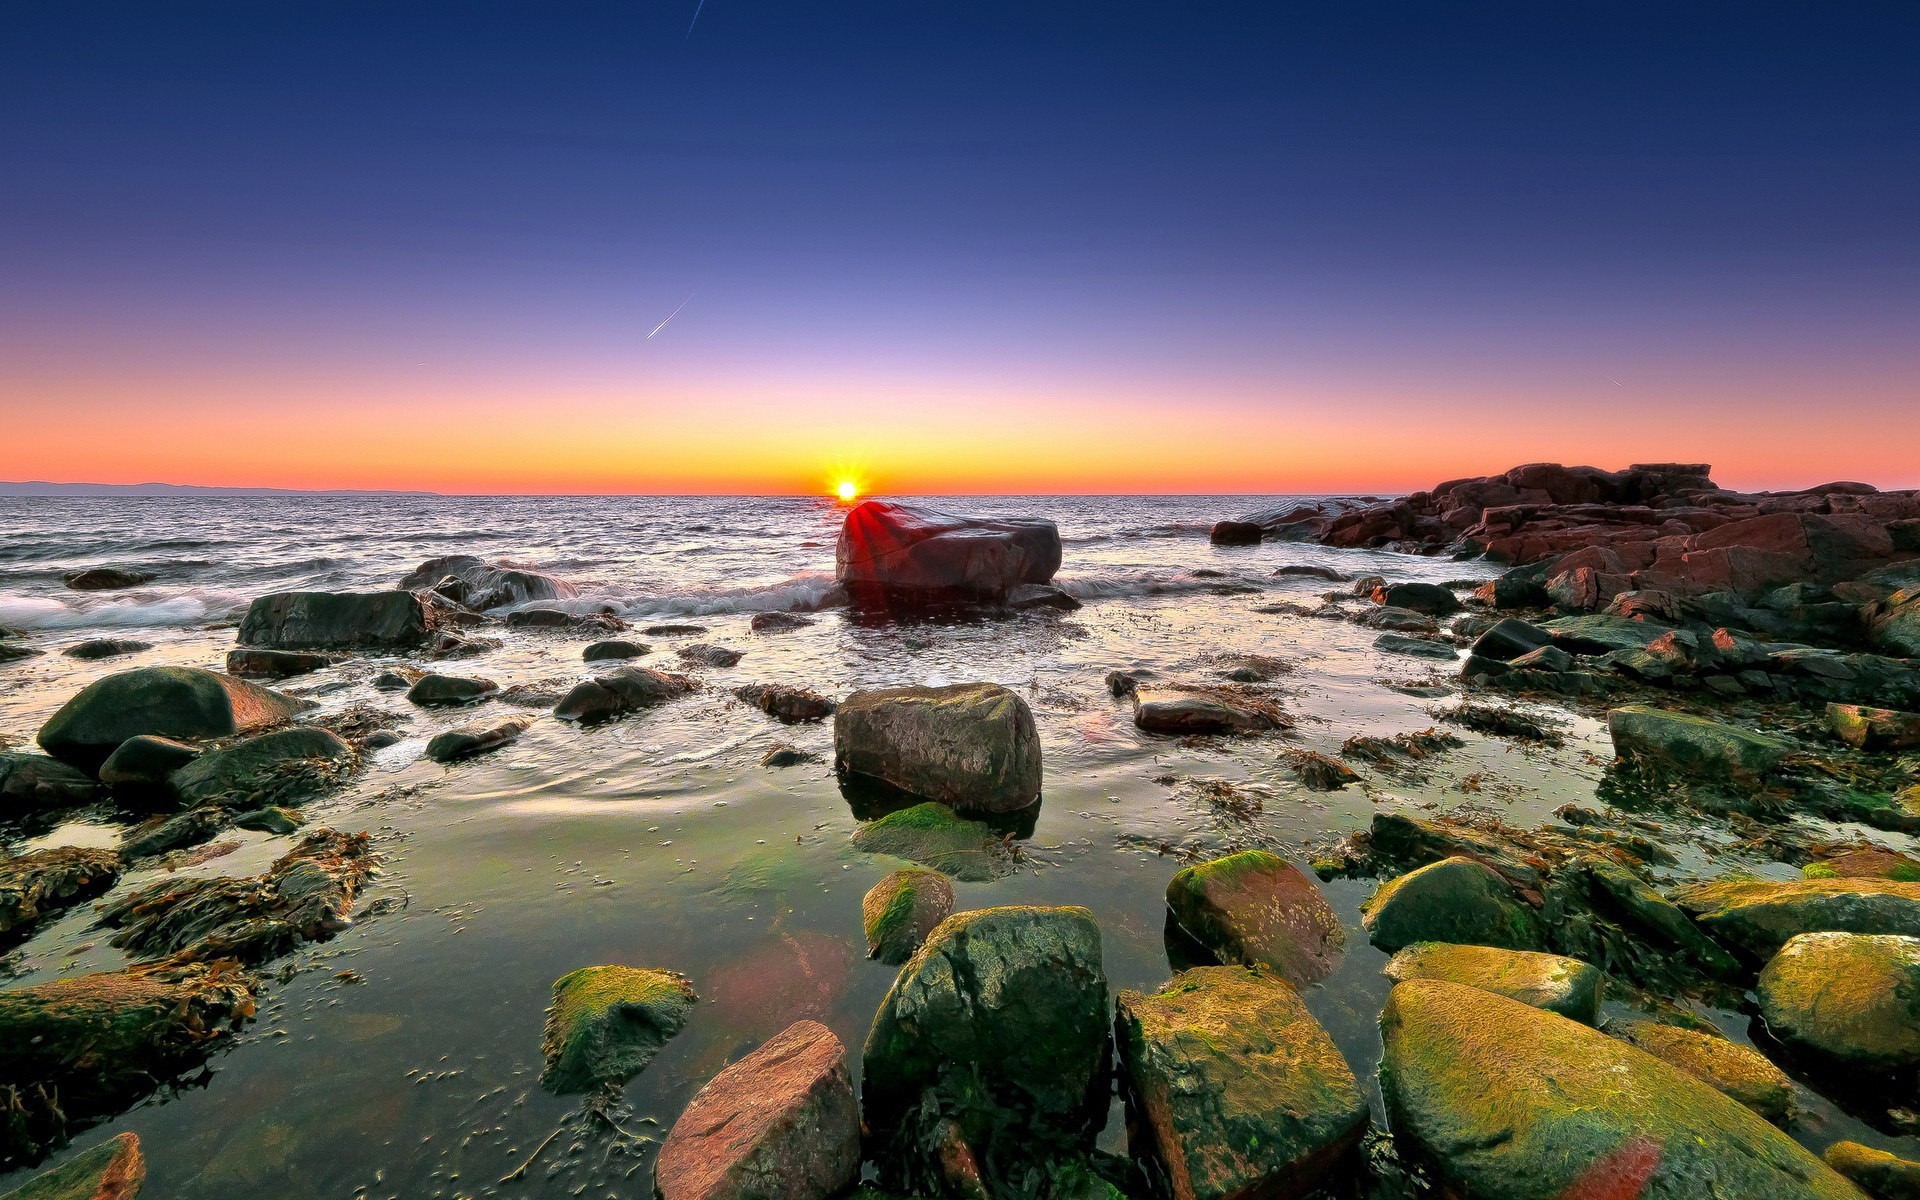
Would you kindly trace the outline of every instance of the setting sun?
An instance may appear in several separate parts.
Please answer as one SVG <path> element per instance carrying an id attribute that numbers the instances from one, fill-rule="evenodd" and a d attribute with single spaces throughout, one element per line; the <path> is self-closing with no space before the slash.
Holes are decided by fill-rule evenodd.
<path id="1" fill-rule="evenodd" d="M 853 480 L 841 480 L 836 487 L 836 493 L 839 499 L 844 502 L 850 502 L 858 496 L 860 490 Z"/>

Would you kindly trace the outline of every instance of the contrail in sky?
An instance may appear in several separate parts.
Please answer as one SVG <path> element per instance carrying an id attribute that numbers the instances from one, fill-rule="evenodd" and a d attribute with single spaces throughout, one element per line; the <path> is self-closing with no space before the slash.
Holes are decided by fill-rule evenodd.
<path id="1" fill-rule="evenodd" d="M 691 300 L 696 293 L 690 293 L 688 298 L 648 334 L 646 340 L 650 340 L 668 324 Z"/>
<path id="2" fill-rule="evenodd" d="M 704 7 L 704 0 L 699 0 L 696 6 L 696 10 L 690 23 L 685 38 L 683 38 L 683 46 L 689 40 L 700 15 Z"/>

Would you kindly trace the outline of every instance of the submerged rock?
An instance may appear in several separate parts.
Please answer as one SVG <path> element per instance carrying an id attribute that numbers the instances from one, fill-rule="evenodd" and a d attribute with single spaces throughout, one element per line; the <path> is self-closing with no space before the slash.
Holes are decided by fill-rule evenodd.
<path id="1" fill-rule="evenodd" d="M 1823 1160 L 1836 1171 L 1857 1184 L 1876 1200 L 1920 1200 L 1920 1163 L 1854 1141 L 1841 1141 L 1832 1144 L 1823 1153 Z"/>
<path id="2" fill-rule="evenodd" d="M 277 679 L 307 674 L 324 669 L 339 661 L 336 656 L 312 652 L 284 650 L 237 648 L 228 652 L 226 663 L 226 673 L 239 677 Z"/>
<path id="3" fill-rule="evenodd" d="M 1138 728 L 1151 732 L 1184 735 L 1238 734 L 1265 731 L 1282 725 L 1266 707 L 1238 701 L 1219 691 L 1195 691 L 1144 688 L 1135 690 L 1133 720 Z"/>
<path id="4" fill-rule="evenodd" d="M 1345 946 L 1345 931 L 1316 884 L 1294 865 L 1270 851 L 1255 849 L 1185 868 L 1170 880 L 1165 895 L 1170 916 L 1186 936 L 1221 962 L 1268 966 L 1293 985 L 1304 987 L 1322 980 L 1338 965 Z"/>
<path id="5" fill-rule="evenodd" d="M 35 1177 L 22 1186 L 0 1196 L 0 1200 L 135 1200 L 145 1180 L 146 1167 L 138 1136 L 131 1132 L 122 1132 L 70 1160 L 58 1168 Z"/>
<path id="6" fill-rule="evenodd" d="M 1700 1079 L 1777 1124 L 1785 1121 L 1791 1113 L 1793 1090 L 1791 1078 L 1759 1052 L 1714 1033 L 1649 1021 L 1608 1021 L 1605 1032 Z"/>
<path id="7" fill-rule="evenodd" d="M 123 741 L 143 734 L 189 739 L 221 738 L 247 733 L 281 723 L 305 707 L 305 702 L 233 677 L 196 668 L 176 667 L 143 667 L 113 674 L 95 681 L 71 698 L 41 727 L 36 740 L 49 754 L 87 769 L 97 768 Z"/>
<path id="8" fill-rule="evenodd" d="M 1438 660 L 1454 660 L 1457 656 L 1457 649 L 1450 643 L 1429 638 L 1393 633 L 1384 633 L 1375 639 L 1375 647 L 1384 652 Z"/>
<path id="9" fill-rule="evenodd" d="M 542 1087 L 556 1094 L 573 1093 L 624 1082 L 644 1069 L 661 1047 L 684 1027 L 697 997 L 690 980 L 674 972 L 617 965 L 582 967 L 555 982 L 543 1038 Z"/>
<path id="10" fill-rule="evenodd" d="M 99 789 L 94 779 L 72 766 L 51 757 L 28 753 L 0 753 L 0 817 L 11 817 L 18 813 L 83 804 L 94 798 Z"/>
<path id="11" fill-rule="evenodd" d="M 571 582 L 547 573 L 502 562 L 491 564 L 473 555 L 449 555 L 428 560 L 399 580 L 398 587 L 410 591 L 429 589 L 442 598 L 476 611 L 535 601 L 572 598 L 579 592 Z"/>
<path id="12" fill-rule="evenodd" d="M 427 644 L 439 624 L 429 602 L 414 592 L 398 590 L 367 592 L 289 591 L 255 598 L 241 623 L 237 639 L 241 645 L 285 649 L 411 649 Z"/>
<path id="13" fill-rule="evenodd" d="M 891 965 L 901 964 L 919 948 L 933 928 L 953 912 L 954 892 L 946 877 L 934 870 L 905 869 L 884 876 L 862 899 L 862 913 L 869 958 Z"/>
<path id="14" fill-rule="evenodd" d="M 959 817 L 945 805 L 929 802 L 887 814 L 860 827 L 852 837 L 853 846 L 868 853 L 889 855 L 914 861 L 961 880 L 988 881 L 1005 874 L 1005 859 L 1000 837 L 988 824 Z"/>
<path id="15" fill-rule="evenodd" d="M 817 761 L 820 756 L 812 752 L 803 750 L 788 743 L 777 743 L 766 750 L 761 760 L 761 766 L 771 768 L 784 768 Z"/>
<path id="16" fill-rule="evenodd" d="M 811 626 L 813 622 L 812 618 L 789 612 L 771 611 L 754 614 L 749 623 L 750 631 L 757 634 L 770 634 L 790 631 Z"/>
<path id="17" fill-rule="evenodd" d="M 858 608 L 948 603 L 1000 602 L 1019 584 L 1047 584 L 1061 565 L 1062 547 L 1056 524 L 1033 518 L 999 519 L 960 517 L 933 509 L 871 499 L 849 510 L 836 545 L 836 577 Z"/>
<path id="18" fill-rule="evenodd" d="M 218 807 L 200 807 L 148 823 L 124 834 L 120 852 L 130 860 L 137 860 L 197 845 L 211 840 L 230 823 L 230 813 Z"/>
<path id="19" fill-rule="evenodd" d="M 642 643 L 619 639 L 608 639 L 595 642 L 585 647 L 582 653 L 583 660 L 588 662 L 612 660 L 625 660 L 643 656 L 650 653 L 650 647 Z"/>
<path id="20" fill-rule="evenodd" d="M 1836 878 L 1787 881 L 1727 880 L 1689 885 L 1675 890 L 1672 899 L 1709 933 L 1759 959 L 1769 958 L 1796 935 L 1815 932 L 1840 932 L 1920 937 L 1920 884 L 1873 878 Z"/>
<path id="21" fill-rule="evenodd" d="M 729 668 L 738 664 L 744 656 L 743 652 L 715 644 L 697 643 L 676 648 L 675 654 L 683 661 L 691 665 L 719 669 Z"/>
<path id="22" fill-rule="evenodd" d="M 1427 942 L 1410 945 L 1393 955 L 1383 971 L 1395 984 L 1414 979 L 1437 979 L 1479 988 L 1590 1025 L 1597 1024 L 1604 981 L 1602 973 L 1588 963 L 1558 955 L 1485 946 Z"/>
<path id="23" fill-rule="evenodd" d="M 1382 885 L 1362 907 L 1362 922 L 1374 946 L 1391 953 L 1418 942 L 1444 942 L 1514 949 L 1536 949 L 1545 941 L 1538 913 L 1517 899 L 1508 883 L 1486 865 L 1466 857 L 1453 857 L 1419 868 Z"/>
<path id="24" fill-rule="evenodd" d="M 837 706 L 833 700 L 807 689 L 774 684 L 749 684 L 735 688 L 733 693 L 736 697 L 785 723 L 790 724 L 823 720 L 834 713 Z"/>
<path id="25" fill-rule="evenodd" d="M 152 581 L 156 577 L 153 573 L 134 569 L 110 567 L 98 567 L 66 573 L 62 580 L 68 588 L 75 590 L 121 590 L 138 586 Z"/>
<path id="26" fill-rule="evenodd" d="M 26 935 L 38 921 L 105 893 L 118 879 L 121 872 L 120 854 L 102 848 L 58 847 L 0 859 L 0 945 Z"/>
<path id="27" fill-rule="evenodd" d="M 1224 520 L 1214 523 L 1209 532 L 1209 541 L 1215 545 L 1230 545 L 1234 546 L 1257 545 L 1262 541 L 1264 531 L 1261 525 L 1252 521 Z"/>
<path id="28" fill-rule="evenodd" d="M 430 739 L 425 749 L 426 756 L 438 762 L 447 763 L 474 756 L 512 743 L 531 723 L 523 719 L 509 719 L 495 722 L 476 722 L 443 732 Z"/>
<path id="29" fill-rule="evenodd" d="M 876 782 L 899 794 L 937 801 L 962 812 L 1007 813 L 1028 808 L 1039 800 L 1042 777 L 1040 742 L 1031 711 L 1022 697 L 994 683 L 975 683 L 933 687 L 903 687 L 856 691 L 841 702 L 835 714 L 835 764 L 844 781 Z"/>
<path id="30" fill-rule="evenodd" d="M 476 677 L 460 677 L 434 673 L 422 676 L 412 684 L 407 693 L 407 699 L 414 704 L 424 706 L 448 706 L 472 704 L 499 691 L 499 685 L 492 679 Z"/>
<path id="31" fill-rule="evenodd" d="M 1920 1065 L 1920 937 L 1823 932 L 1793 936 L 1761 972 L 1756 989 L 1760 1010 L 1774 1036 L 1839 1068 L 1909 1072 Z"/>
<path id="32" fill-rule="evenodd" d="M 842 1043 L 823 1024 L 803 1019 L 722 1071 L 699 1091 L 665 1137 L 655 1167 L 656 1192 L 664 1200 L 830 1200 L 855 1181 L 861 1158 L 859 1113 Z"/>
<path id="33" fill-rule="evenodd" d="M 1705 718 L 1637 705 L 1612 709 L 1607 721 L 1617 754 L 1692 776 L 1753 786 L 1779 765 L 1791 747 L 1779 739 Z"/>
<path id="34" fill-rule="evenodd" d="M 1165 1194 L 1184 1200 L 1213 1200 L 1257 1196 L 1300 1196 L 1312 1190 L 1359 1140 L 1369 1121 L 1367 1098 L 1337 1047 L 1287 982 L 1263 967 L 1223 966 L 1184 970 L 1152 995 L 1126 990 L 1119 995 L 1116 1029 L 1131 1151 L 1160 1181 Z"/>
<path id="35" fill-rule="evenodd" d="M 81 660 L 96 660 L 144 651 L 152 648 L 152 643 L 129 639 L 107 638 L 93 638 L 71 645 L 62 652 L 65 656 Z"/>
<path id="36" fill-rule="evenodd" d="M 553 715 L 561 719 L 589 723 L 613 718 L 658 705 L 687 694 L 699 686 L 687 677 L 636 667 L 624 667 L 575 685 L 553 710 Z"/>
<path id="37" fill-rule="evenodd" d="M 169 784 L 182 799 L 194 803 L 217 803 L 232 807 L 243 803 L 255 805 L 279 798 L 297 798 L 332 780 L 355 760 L 354 751 L 332 731 L 316 726 L 299 726 L 263 734 L 200 755 L 170 776 Z"/>

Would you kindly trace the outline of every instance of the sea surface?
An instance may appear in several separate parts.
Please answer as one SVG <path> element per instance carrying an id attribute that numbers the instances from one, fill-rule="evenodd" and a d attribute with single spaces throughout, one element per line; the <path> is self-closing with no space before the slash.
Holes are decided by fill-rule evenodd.
<path id="1" fill-rule="evenodd" d="M 1457 686 L 1455 665 L 1383 653 L 1359 625 L 1258 610 L 1284 600 L 1314 605 L 1331 583 L 1274 572 L 1294 563 L 1436 583 L 1489 577 L 1490 565 L 1297 545 L 1210 546 L 1210 523 L 1297 497 L 924 497 L 955 512 L 1054 518 L 1066 544 L 1059 584 L 1085 607 L 949 623 L 866 623 L 826 608 L 842 507 L 814 498 L 168 498 L 0 499 L 0 622 L 48 654 L 0 668 L 0 738 L 23 748 L 57 706 L 91 680 L 136 664 L 221 665 L 248 600 L 274 590 L 388 587 L 425 558 L 460 552 L 530 564 L 578 582 L 581 609 L 607 601 L 637 626 L 676 620 L 706 626 L 701 635 L 636 636 L 654 647 L 642 664 L 683 670 L 674 647 L 699 640 L 745 651 L 737 667 L 693 670 L 710 687 L 666 707 L 588 730 L 500 700 L 456 712 L 418 710 L 370 681 L 403 658 L 363 658 L 280 685 L 332 709 L 359 703 L 385 709 L 404 740 L 374 754 L 353 782 L 307 806 L 314 825 L 372 831 L 387 867 L 362 900 L 389 910 L 274 965 L 259 1018 L 196 1080 L 78 1138 L 82 1148 L 121 1128 L 139 1132 L 151 1164 L 147 1199 L 531 1196 L 632 1197 L 650 1193 L 651 1148 L 700 1085 L 727 1063 L 802 1016 L 828 1023 L 855 1056 L 894 970 L 865 959 L 860 897 L 898 862 L 854 851 L 856 821 L 831 772 L 831 724 L 783 726 L 729 695 L 740 682 L 800 684 L 838 697 L 864 686 L 996 680 L 1032 705 L 1045 751 L 1044 803 L 1009 878 L 956 885 L 960 909 L 1012 903 L 1087 905 L 1099 919 L 1113 988 L 1152 988 L 1167 980 L 1163 888 L 1183 863 L 1255 845 L 1302 861 L 1387 812 L 1488 814 L 1530 828 L 1570 801 L 1590 805 L 1612 749 L 1592 716 L 1536 708 L 1565 728 L 1564 746 L 1532 747 L 1462 731 L 1465 747 L 1328 794 L 1302 788 L 1280 756 L 1295 746 L 1335 753 L 1346 737 L 1427 729 L 1442 698 L 1409 692 Z M 574 968 L 611 961 L 685 972 L 702 996 L 691 1022 L 605 1115 L 538 1088 L 540 1028 L 553 980 Z M 1242 653 L 1279 657 L 1292 667 L 1274 686 L 1298 725 L 1286 735 L 1178 740 L 1141 733 L 1102 681 L 1111 669 L 1147 667 L 1172 680 L 1206 682 Z M 1341 969 L 1306 997 L 1364 1080 L 1378 1062 L 1383 960 L 1358 929 L 1371 880 L 1333 880 L 1324 889 L 1353 935 Z M 579 634 L 488 627 L 500 648 L 445 669 L 557 691 L 588 675 Z M 0 987 L 122 965 L 84 905 L 0 959 Z M 1790 869 L 1751 858 L 1731 833 L 1673 818 L 1671 877 Z M 535 718 L 516 745 L 450 768 L 421 758 L 429 736 L 481 714 Z M 119 841 L 115 813 L 91 811 L 52 830 L 0 830 L 5 851 Z M 189 874 L 257 874 L 289 839 L 239 832 Z M 61 574 L 100 564 L 154 571 L 154 583 L 124 592 L 69 592 Z M 1804 1090 L 1795 1134 L 1814 1147 L 1862 1129 Z M 57 653 L 80 639 L 111 635 L 153 643 L 149 650 L 93 663 Z M 810 613 L 806 628 L 755 635 L 747 622 L 765 610 Z M 822 758 L 787 770 L 761 767 L 762 753 L 785 740 Z M 1736 1039 L 1747 1036 L 1744 1016 L 1702 1011 Z M 1125 1149 L 1117 1109 L 1101 1144 Z"/>

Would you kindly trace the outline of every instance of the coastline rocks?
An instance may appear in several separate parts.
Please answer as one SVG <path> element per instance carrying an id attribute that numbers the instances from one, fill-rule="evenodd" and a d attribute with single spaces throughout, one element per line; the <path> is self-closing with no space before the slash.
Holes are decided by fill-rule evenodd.
<path id="1" fill-rule="evenodd" d="M 772 684 L 750 684 L 735 688 L 733 693 L 736 697 L 787 724 L 820 721 L 833 714 L 837 706 L 831 699 L 806 689 Z"/>
<path id="2" fill-rule="evenodd" d="M 228 807 L 255 806 L 310 790 L 353 761 L 355 751 L 330 730 L 314 726 L 298 726 L 258 735 L 219 749 L 205 752 L 169 776 L 169 785 L 182 799 L 194 803 L 219 803 Z"/>
<path id="3" fill-rule="evenodd" d="M 1115 1032 L 1128 1114 L 1129 1147 L 1176 1200 L 1227 1200 L 1238 1197 L 1292 1197 L 1310 1193 L 1358 1141 L 1369 1123 L 1368 1101 L 1336 1045 L 1285 980 L 1262 967 L 1224 966 L 1187 969 L 1152 994 L 1120 992 Z"/>
<path id="4" fill-rule="evenodd" d="M 473 555 L 450 555 L 428 560 L 402 578 L 396 586 L 405 591 L 431 590 L 435 595 L 472 610 L 482 611 L 514 604 L 576 597 L 579 591 L 572 583 L 547 573 L 503 563 L 490 564 Z"/>
<path id="5" fill-rule="evenodd" d="M 1444 1185 L 1465 1196 L 1524 1198 L 1621 1196 L 1657 1200 L 1740 1200 L 1761 1195 L 1778 1200 L 1861 1200 L 1853 1186 L 1757 1114 L 1692 1075 L 1584 1025 L 1483 990 L 1437 980 L 1414 980 L 1394 987 L 1381 1019 L 1384 1047 L 1380 1082 L 1397 1141 L 1433 1164 Z"/>
<path id="6" fill-rule="evenodd" d="M 227 675 L 188 667 L 146 667 L 120 672 L 98 679 L 70 699 L 41 727 L 36 740 L 50 755 L 89 770 L 97 768 L 123 741 L 145 734 L 188 739 L 222 738 L 247 733 L 281 723 L 307 706 L 303 701 Z"/>
<path id="7" fill-rule="evenodd" d="M 1362 907 L 1362 923 L 1373 945 L 1390 953 L 1419 942 L 1444 942 L 1521 950 L 1538 948 L 1544 941 L 1539 915 L 1515 897 L 1513 890 L 1494 870 L 1473 859 L 1456 856 L 1426 865 L 1383 884 Z"/>
<path id="8" fill-rule="evenodd" d="M 1634 704 L 1609 711 L 1608 726 L 1617 754 L 1694 777 L 1753 785 L 1759 783 L 1764 775 L 1777 767 L 1789 750 L 1787 742 L 1709 719 Z"/>
<path id="9" fill-rule="evenodd" d="M 666 1136 L 655 1167 L 656 1193 L 663 1200 L 829 1200 L 855 1181 L 861 1159 L 859 1114 L 842 1043 L 823 1024 L 803 1019 L 722 1071 L 701 1088 Z"/>
<path id="10" fill-rule="evenodd" d="M 86 803 L 94 798 L 99 790 L 95 780 L 69 764 L 48 756 L 29 753 L 0 753 L 0 813 L 0 817 L 11 817 L 22 811 L 73 806 Z"/>
<path id="11" fill-rule="evenodd" d="M 385 650 L 413 649 L 425 645 L 437 630 L 436 615 L 427 601 L 413 592 L 396 590 L 368 592 L 289 591 L 255 598 L 242 621 L 237 640 L 243 646 L 283 649 L 350 649 Z"/>
<path id="12" fill-rule="evenodd" d="M 1221 694 L 1181 691 L 1165 688 L 1137 688 L 1134 693 L 1133 721 L 1136 727 L 1149 732 L 1182 735 L 1238 734 L 1259 732 L 1275 728 L 1278 724 L 1271 715 L 1249 705 L 1237 703 Z"/>
<path id="13" fill-rule="evenodd" d="M 743 652 L 715 644 L 697 643 L 677 648 L 675 652 L 680 659 L 690 665 L 719 669 L 732 667 L 738 664 L 744 656 Z"/>
<path id="14" fill-rule="evenodd" d="M 1498 662 L 1510 662 L 1527 654 L 1553 644 L 1553 634 L 1527 622 L 1514 618 L 1502 618 L 1478 636 L 1471 647 L 1470 652 L 1473 658 Z"/>
<path id="15" fill-rule="evenodd" d="M 589 644 L 582 652 L 583 661 L 591 662 L 611 660 L 624 660 L 644 656 L 650 652 L 650 647 L 645 644 L 621 639 L 606 639 Z"/>
<path id="16" fill-rule="evenodd" d="M 1026 700 L 997 684 L 975 683 L 933 687 L 903 687 L 856 691 L 841 702 L 834 716 L 835 765 L 844 782 L 874 782 L 903 795 L 942 802 L 960 812 L 1009 813 L 1026 809 L 1039 801 L 1042 778 L 1040 740 Z"/>
<path id="17" fill-rule="evenodd" d="M 1450 643 L 1426 638 L 1393 633 L 1384 633 L 1375 638 L 1374 646 L 1381 651 L 1437 660 L 1453 660 L 1458 657 L 1456 648 Z"/>
<path id="18" fill-rule="evenodd" d="M 1427 583 L 1410 582 L 1383 585 L 1372 590 L 1371 599 L 1378 605 L 1412 611 L 1430 616 L 1447 616 L 1459 611 L 1462 606 L 1453 592 L 1444 586 Z"/>
<path id="19" fill-rule="evenodd" d="M 1920 937 L 1823 932 L 1792 937 L 1760 973 L 1756 994 L 1769 1030 L 1782 1041 L 1839 1068 L 1907 1072 L 1920 1065 Z"/>
<path id="20" fill-rule="evenodd" d="M 1209 531 L 1210 544 L 1235 546 L 1258 545 L 1265 535 L 1262 526 L 1252 521 L 1236 520 L 1223 520 L 1214 524 Z"/>
<path id="21" fill-rule="evenodd" d="M 954 892 L 946 877 L 934 870 L 904 869 L 885 876 L 862 898 L 862 916 L 869 958 L 891 965 L 903 963 L 921 946 L 930 932 L 953 911 Z"/>
<path id="22" fill-rule="evenodd" d="M 1223 963 L 1267 966 L 1293 986 L 1306 987 L 1328 976 L 1338 964 L 1345 947 L 1345 931 L 1317 885 L 1294 865 L 1269 851 L 1254 849 L 1182 869 L 1170 881 L 1165 892 L 1169 915 L 1186 936 Z"/>
<path id="23" fill-rule="evenodd" d="M 416 680 L 407 691 L 406 697 L 411 703 L 422 706 L 454 706 L 472 704 L 499 691 L 499 685 L 491 679 L 476 677 L 462 677 L 431 673 Z"/>
<path id="24" fill-rule="evenodd" d="M 225 665 L 227 673 L 237 677 L 274 679 L 292 677 L 322 670 L 338 661 L 335 656 L 311 652 L 262 649 L 237 648 L 228 652 Z"/>
<path id="25" fill-rule="evenodd" d="M 938 1164 L 942 1150 L 972 1158 L 994 1194 L 1016 1186 L 1026 1171 L 1088 1151 L 1108 1109 L 1110 1011 L 1099 929 L 1087 909 L 1015 906 L 959 913 L 942 922 L 901 970 L 877 1012 L 863 1052 L 863 1106 L 884 1183 L 898 1187 L 939 1187 Z"/>
<path id="26" fill-rule="evenodd" d="M 556 981 L 543 1035 L 544 1066 L 540 1079 L 542 1087 L 555 1094 L 568 1094 L 624 1082 L 644 1069 L 661 1047 L 684 1027 L 697 997 L 690 980 L 674 972 L 614 965 L 581 968 Z"/>
<path id="27" fill-rule="evenodd" d="M 440 733 L 428 741 L 424 755 L 436 762 L 449 763 L 490 751 L 515 741 L 531 722 L 523 719 L 508 719 L 492 723 L 477 722 Z"/>
<path id="28" fill-rule="evenodd" d="M 122 1132 L 72 1159 L 58 1168 L 35 1177 L 22 1186 L 0 1196 L 0 1200 L 134 1200 L 145 1181 L 146 1167 L 138 1136 L 131 1132 Z"/>
<path id="29" fill-rule="evenodd" d="M 869 499 L 848 511 L 836 548 L 836 577 L 858 608 L 1003 601 L 1011 589 L 1023 584 L 1047 584 L 1059 568 L 1063 551 L 1056 524 L 1043 519 L 992 519 L 961 517 L 932 509 Z"/>
<path id="30" fill-rule="evenodd" d="M 695 690 L 698 685 L 686 677 L 635 667 L 624 667 L 575 685 L 553 709 L 553 715 L 563 720 L 591 723 L 624 715 L 667 702 Z"/>
<path id="31" fill-rule="evenodd" d="M 1473 945 L 1428 942 L 1411 945 L 1393 955 L 1382 972 L 1396 984 L 1415 979 L 1437 979 L 1479 988 L 1588 1025 L 1597 1024 L 1604 981 L 1602 973 L 1588 963 L 1557 955 Z"/>
<path id="32" fill-rule="evenodd" d="M 152 581 L 156 576 L 150 572 L 114 567 L 97 567 L 84 570 L 66 573 L 63 577 L 63 582 L 68 589 L 85 591 L 100 590 L 121 590 L 138 586 Z"/>
<path id="33" fill-rule="evenodd" d="M 1713 1033 L 1650 1021 L 1609 1021 L 1604 1032 L 1697 1077 L 1776 1124 L 1786 1121 L 1792 1109 L 1793 1085 L 1788 1075 L 1757 1051 Z"/>
<path id="34" fill-rule="evenodd" d="M 76 643 L 61 652 L 67 657 L 85 661 L 91 661 L 143 651 L 152 648 L 152 643 L 128 639 L 108 638 L 95 638 Z"/>
<path id="35" fill-rule="evenodd" d="M 1829 703 L 1825 708 L 1828 726 L 1842 741 L 1856 749 L 1872 751 L 1896 751 L 1920 747 L 1920 714 L 1903 712 L 1854 704 Z"/>
<path id="36" fill-rule="evenodd" d="M 0 859 L 0 946 L 25 935 L 42 919 L 103 894 L 119 879 L 122 867 L 119 853 L 102 848 L 58 847 Z"/>
<path id="37" fill-rule="evenodd" d="M 1841 1141 L 1830 1145 L 1822 1154 L 1823 1161 L 1837 1172 L 1856 1183 L 1876 1200 L 1920 1200 L 1920 1163 L 1851 1141 Z"/>
<path id="38" fill-rule="evenodd" d="M 199 749 L 169 738 L 152 735 L 141 735 L 122 742 L 100 766 L 98 774 L 101 782 L 117 787 L 138 788 L 160 788 L 165 786 L 171 774 L 195 760 L 202 753 Z"/>
<path id="39" fill-rule="evenodd" d="M 852 844 L 862 852 L 894 856 L 922 864 L 957 879 L 979 882 L 990 881 L 1004 874 L 999 835 L 987 824 L 959 817 L 946 805 L 928 802 L 886 814 L 861 826 L 852 836 Z"/>
<path id="40" fill-rule="evenodd" d="M 1790 939 L 1804 933 L 1837 932 L 1920 937 L 1920 883 L 1859 877 L 1799 880 L 1782 882 L 1730 880 L 1690 885 L 1675 890 L 1671 899 L 1710 934 L 1763 960 L 1775 955 Z"/>

